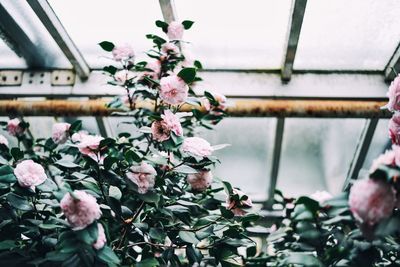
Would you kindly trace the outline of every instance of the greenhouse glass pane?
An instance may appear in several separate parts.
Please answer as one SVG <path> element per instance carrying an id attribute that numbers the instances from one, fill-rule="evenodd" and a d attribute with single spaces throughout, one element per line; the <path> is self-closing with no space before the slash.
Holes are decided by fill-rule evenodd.
<path id="1" fill-rule="evenodd" d="M 151 48 L 152 44 L 150 40 L 146 39 L 145 35 L 149 33 L 154 33 L 163 36 L 164 33 L 154 25 L 155 20 L 162 20 L 161 10 L 158 1 L 140 0 L 117 0 L 109 1 L 87 0 L 83 1 L 79 0 L 49 0 L 49 2 L 73 40 L 87 61 L 91 68 L 101 68 L 110 62 L 106 57 L 110 55 L 103 51 L 97 44 L 102 41 L 107 40 L 114 42 L 116 44 L 122 44 L 129 43 L 134 48 L 139 59 L 144 57 L 144 52 Z"/>
<path id="2" fill-rule="evenodd" d="M 216 1 L 211 0 L 175 0 L 178 17 L 182 20 L 194 20 L 196 24 L 185 34 L 184 39 L 192 43 L 191 48 L 195 57 L 202 61 L 205 68 L 248 69 L 275 69 L 280 68 L 282 61 L 286 39 L 291 2 L 290 0 L 282 0 L 278 1 L 268 0 L 239 1 L 223 0 Z"/>
<path id="3" fill-rule="evenodd" d="M 18 68 L 16 69 L 23 68 L 27 68 L 27 66 L 25 60 L 17 55 L 15 52 L 10 49 L 4 41 L 0 38 L 0 68 L 5 68 L 3 69 L 11 68 L 13 69 Z"/>
<path id="4" fill-rule="evenodd" d="M 38 66 L 40 67 L 54 69 L 52 68 L 61 69 L 65 69 L 72 68 L 72 66 L 59 47 L 27 2 L 28 1 L 14 0 L 0 0 L 0 4 L 4 6 L 7 11 L 21 28 L 27 36 L 32 42 L 34 47 L 33 51 L 39 55 L 43 60 L 43 66 Z M 3 45 L 0 42 L 0 63 L 2 68 Z M 26 64 L 18 60 L 15 67 L 17 68 L 26 67 Z M 9 37 L 12 39 L 13 35 Z M 6 51 L 5 55 L 7 55 Z"/>
<path id="5" fill-rule="evenodd" d="M 391 141 L 389 137 L 388 128 L 388 124 L 389 120 L 387 119 L 380 119 L 379 121 L 376 129 L 365 161 L 362 169 L 360 172 L 361 177 L 367 174 L 371 166 L 374 159 L 375 159 L 387 149 L 390 149 L 391 145 Z"/>
<path id="6" fill-rule="evenodd" d="M 293 118 L 291 119 L 286 119 L 282 147 L 281 161 L 279 171 L 277 188 L 281 190 L 286 196 L 298 196 L 304 194 L 311 194 L 318 190 L 325 190 L 334 194 L 340 192 L 351 161 L 365 120 L 361 119 L 317 119 Z"/>
<path id="7" fill-rule="evenodd" d="M 400 40 L 400 21 L 397 16 L 400 12 L 400 1 L 394 0 L 384 0 L 380 1 L 370 0 L 333 0 L 331 1 L 308 1 L 306 9 L 294 66 L 295 69 L 332 69 L 383 70 L 390 59 Z"/>
<path id="8" fill-rule="evenodd" d="M 271 156 L 275 123 L 275 119 L 271 118 L 227 118 L 215 127 L 216 131 L 203 131 L 200 135 L 213 145 L 220 144 L 229 144 L 232 145 L 214 153 L 221 160 L 221 164 L 217 164 L 214 173 L 215 176 L 230 182 L 236 187 L 240 188 L 255 200 L 265 200 L 267 191 L 272 157 Z"/>

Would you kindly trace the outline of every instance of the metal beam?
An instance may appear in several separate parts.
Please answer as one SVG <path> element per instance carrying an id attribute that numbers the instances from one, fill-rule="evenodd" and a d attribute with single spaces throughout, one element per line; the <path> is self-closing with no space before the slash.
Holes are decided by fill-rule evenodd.
<path id="1" fill-rule="evenodd" d="M 110 124 L 109 118 L 105 117 L 100 117 L 98 116 L 97 115 L 96 120 L 98 127 L 100 135 L 104 137 L 114 136 L 114 132 Z"/>
<path id="2" fill-rule="evenodd" d="M 343 187 L 344 191 L 349 189 L 350 184 L 351 180 L 359 178 L 358 177 L 359 172 L 363 165 L 367 155 L 378 122 L 378 118 L 374 118 L 370 119 L 367 119 L 364 126 L 359 139 L 354 155 L 348 171 Z"/>
<path id="3" fill-rule="evenodd" d="M 38 50 L 36 45 L 29 37 L 2 4 L 0 2 L 0 36 L 10 47 L 15 53 L 24 58 L 28 66 L 32 68 L 40 68 L 45 66 L 45 60 L 44 56 L 42 52 Z"/>
<path id="4" fill-rule="evenodd" d="M 175 8 L 174 1 L 172 0 L 159 0 L 160 5 L 163 16 L 166 23 L 169 23 L 177 20 L 177 14 Z"/>
<path id="5" fill-rule="evenodd" d="M 28 0 L 29 4 L 55 41 L 68 59 L 81 79 L 85 80 L 89 77 L 90 71 L 89 66 L 70 37 L 55 13 L 49 4 L 46 0 Z"/>
<path id="6" fill-rule="evenodd" d="M 387 65 L 384 70 L 385 80 L 389 82 L 393 80 L 397 75 L 400 71 L 400 44 L 399 44 L 393 54 Z"/>
<path id="7" fill-rule="evenodd" d="M 277 120 L 275 135 L 275 139 L 274 143 L 273 154 L 272 164 L 270 176 L 270 183 L 268 191 L 268 198 L 264 205 L 264 208 L 270 210 L 272 209 L 274 202 L 275 192 L 277 183 L 279 167 L 281 151 L 283 135 L 284 131 L 284 118 L 282 117 L 278 117 Z"/>
<path id="8" fill-rule="evenodd" d="M 315 74 L 311 73 L 301 74 L 294 74 L 291 83 L 282 84 L 280 74 L 274 73 L 222 72 L 202 71 L 199 75 L 213 85 L 214 91 L 230 97 L 240 98 L 287 99 L 311 99 L 382 100 L 386 100 L 387 85 L 384 81 L 383 75 L 375 74 Z M 15 70 L 0 70 L 0 98 L 31 97 L 37 96 L 50 97 L 98 97 L 120 95 L 126 93 L 122 87 L 113 86 L 107 83 L 111 78 L 105 75 L 100 71 L 92 71 L 88 80 L 84 81 L 77 79 L 72 83 L 73 77 L 68 81 L 69 75 L 54 74 L 56 71 L 42 71 L 26 70 L 22 71 L 22 79 L 18 79 L 15 84 L 9 84 L 8 81 L 13 81 Z M 193 88 L 197 94 L 203 94 L 202 88 Z M 58 76 L 58 83 L 54 82 Z M 1 80 L 5 76 L 6 81 Z"/>
<path id="9" fill-rule="evenodd" d="M 291 11 L 291 17 L 289 25 L 289 32 L 287 42 L 287 46 L 283 64 L 281 72 L 281 77 L 283 81 L 290 81 L 293 71 L 293 67 L 297 49 L 299 39 L 303 21 L 305 11 L 307 2 L 307 0 L 294 0 Z"/>

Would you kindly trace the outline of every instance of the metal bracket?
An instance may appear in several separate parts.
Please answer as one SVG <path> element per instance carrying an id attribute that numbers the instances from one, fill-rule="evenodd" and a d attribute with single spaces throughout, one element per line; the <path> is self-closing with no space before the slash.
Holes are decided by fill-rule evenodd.
<path id="1" fill-rule="evenodd" d="M 71 86 L 75 84 L 75 73 L 71 70 L 53 70 L 51 74 L 51 85 L 54 86 Z"/>
<path id="2" fill-rule="evenodd" d="M 5 71 L 0 71 L 0 86 L 18 86 L 22 84 L 22 79 L 23 71 L 11 70 L 3 70 Z"/>

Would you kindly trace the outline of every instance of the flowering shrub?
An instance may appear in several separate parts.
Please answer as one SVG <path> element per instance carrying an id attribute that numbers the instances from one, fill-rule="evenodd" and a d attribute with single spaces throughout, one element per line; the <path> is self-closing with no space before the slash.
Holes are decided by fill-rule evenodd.
<path id="1" fill-rule="evenodd" d="M 211 169 L 219 161 L 212 153 L 225 145 L 213 146 L 202 138 L 195 136 L 199 127 L 210 129 L 225 116 L 226 100 L 224 96 L 206 92 L 204 97 L 197 96 L 192 89 L 193 84 L 202 81 L 196 72 L 201 67 L 201 63 L 185 56 L 183 34 L 194 22 L 188 21 L 167 23 L 157 20 L 156 25 L 161 28 L 170 40 L 152 34 L 146 35 L 155 45 L 148 53 L 149 61 L 136 62 L 134 49 L 129 45 L 116 45 L 106 40 L 99 45 L 112 56 L 114 63 L 104 68 L 110 84 L 124 88 L 127 94 L 115 98 L 109 104 L 109 108 L 118 108 L 123 111 L 115 115 L 126 116 L 126 121 L 134 126 L 135 131 L 121 133 L 115 138 L 97 136 L 84 131 L 80 122 L 54 124 L 51 138 L 34 140 L 27 134 L 28 124 L 18 119 L 11 120 L 3 124 L 6 131 L 18 141 L 18 147 L 9 147 L 7 139 L 0 137 L 0 261 L 5 266 L 164 266 L 191 265 L 202 262 L 214 265 L 221 264 L 225 266 L 241 264 L 244 256 L 237 251 L 241 247 L 255 251 L 255 244 L 246 234 L 244 227 L 251 224 L 258 217 L 247 210 L 252 206 L 250 198 L 237 189 L 213 176 Z M 194 105 L 191 112 L 181 112 L 182 107 L 188 103 Z M 138 101 L 148 103 L 145 109 L 136 106 Z"/>
<path id="2" fill-rule="evenodd" d="M 287 199 L 278 191 L 276 197 L 277 201 L 283 208 L 283 218 L 279 219 L 271 228 L 267 240 L 268 249 L 255 257 L 246 258 L 247 265 L 272 263 L 278 266 L 400 266 L 400 204 L 400 179 L 399 115 L 400 108 L 399 89 L 400 75 L 391 83 L 388 94 L 389 103 L 384 107 L 395 113 L 389 123 L 389 136 L 392 141 L 392 148 L 381 155 L 373 162 L 368 177 L 354 181 L 349 191 L 334 197 L 325 192 L 318 192 L 310 196 L 303 196 L 296 199 Z"/>

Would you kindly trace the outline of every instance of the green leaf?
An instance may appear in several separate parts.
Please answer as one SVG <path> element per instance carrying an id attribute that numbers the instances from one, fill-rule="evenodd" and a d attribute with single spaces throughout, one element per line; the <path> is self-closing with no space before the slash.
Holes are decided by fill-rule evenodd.
<path id="1" fill-rule="evenodd" d="M 19 148 L 15 147 L 11 149 L 11 154 L 15 160 L 16 161 L 17 161 L 23 158 L 24 156 L 24 154 Z"/>
<path id="2" fill-rule="evenodd" d="M 77 120 L 71 124 L 69 131 L 71 134 L 77 132 L 81 130 L 82 126 L 82 122 L 81 120 Z"/>
<path id="3" fill-rule="evenodd" d="M 110 73 L 112 75 L 114 75 L 117 71 L 118 69 L 115 67 L 111 65 L 103 67 L 103 71 Z"/>
<path id="4" fill-rule="evenodd" d="M 69 160 L 63 159 L 56 161 L 55 164 L 65 168 L 78 168 L 81 166 Z"/>
<path id="5" fill-rule="evenodd" d="M 107 246 L 104 246 L 102 249 L 97 251 L 97 257 L 102 261 L 106 263 L 120 264 L 120 260 L 111 248 Z"/>
<path id="6" fill-rule="evenodd" d="M 318 211 L 319 207 L 319 203 L 313 199 L 310 198 L 305 196 L 302 196 L 297 199 L 296 204 L 303 204 L 308 210 L 314 214 Z"/>
<path id="7" fill-rule="evenodd" d="M 288 265 L 293 264 L 310 267 L 316 267 L 323 266 L 323 264 L 315 257 L 310 254 L 302 253 L 291 253 L 284 261 L 284 263 Z"/>
<path id="8" fill-rule="evenodd" d="M 14 171 L 12 167 L 8 165 L 5 165 L 0 167 L 0 182 L 3 183 L 12 183 L 16 182 L 16 178 L 14 174 Z"/>
<path id="9" fill-rule="evenodd" d="M 143 260 L 135 264 L 134 266 L 139 267 L 155 267 L 160 266 L 159 261 L 158 263 L 157 259 L 153 258 L 146 258 L 148 259 L 143 259 Z"/>
<path id="10" fill-rule="evenodd" d="M 182 166 L 179 166 L 175 168 L 174 169 L 175 172 L 187 174 L 194 174 L 199 172 L 195 169 L 189 166 L 185 165 L 180 165 Z"/>
<path id="11" fill-rule="evenodd" d="M 190 84 L 195 80 L 196 74 L 196 69 L 194 68 L 184 68 L 176 75 L 181 78 L 186 82 L 184 83 Z"/>
<path id="12" fill-rule="evenodd" d="M 139 197 L 142 200 L 149 203 L 158 203 L 159 199 L 160 199 L 160 195 L 155 192 L 148 192 L 145 194 L 139 194 L 138 198 Z"/>
<path id="13" fill-rule="evenodd" d="M 167 23 L 163 21 L 157 20 L 155 23 L 157 27 L 161 28 L 164 33 L 167 33 L 168 29 L 168 25 L 169 27 L 168 23 Z"/>
<path id="14" fill-rule="evenodd" d="M 195 233 L 187 231 L 179 231 L 179 237 L 185 242 L 196 245 L 197 243 L 198 245 L 199 241 L 196 237 Z"/>
<path id="15" fill-rule="evenodd" d="M 12 206 L 17 209 L 27 211 L 32 210 L 33 207 L 30 204 L 25 198 L 15 194 L 16 193 L 9 193 L 7 196 L 7 200 L 11 206 Z"/>
<path id="16" fill-rule="evenodd" d="M 110 52 L 114 49 L 115 45 L 111 42 L 107 41 L 103 41 L 99 43 L 100 47 L 104 50 L 108 52 Z"/>
<path id="17" fill-rule="evenodd" d="M 186 20 L 182 22 L 182 26 L 183 25 L 185 30 L 187 30 L 191 28 L 194 23 L 195 22 L 188 20 Z"/>
<path id="18" fill-rule="evenodd" d="M 0 251 L 3 250 L 8 250 L 12 248 L 18 247 L 18 246 L 15 242 L 15 240 L 5 240 L 0 242 Z"/>
<path id="19" fill-rule="evenodd" d="M 166 233 L 161 229 L 157 228 L 151 228 L 149 232 L 149 234 L 151 238 L 161 242 L 162 241 L 164 241 L 166 237 Z"/>
<path id="20" fill-rule="evenodd" d="M 186 248 L 186 254 L 189 260 L 189 263 L 194 264 L 192 263 L 196 263 L 194 262 L 200 263 L 203 257 L 203 256 L 200 251 L 192 246 L 189 246 L 189 244 Z"/>
<path id="21" fill-rule="evenodd" d="M 112 184 L 109 188 L 109 196 L 114 198 L 118 200 L 120 200 L 122 196 L 122 194 L 119 188 L 115 186 L 112 186 Z"/>

